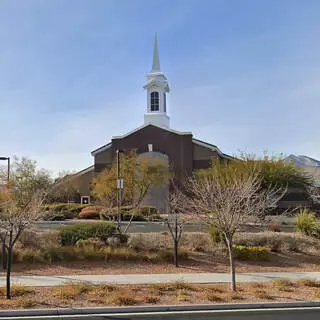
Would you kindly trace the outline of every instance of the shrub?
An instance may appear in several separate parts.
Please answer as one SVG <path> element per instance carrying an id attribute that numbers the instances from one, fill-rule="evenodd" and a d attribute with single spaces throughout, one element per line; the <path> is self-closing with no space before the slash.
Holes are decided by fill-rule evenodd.
<path id="1" fill-rule="evenodd" d="M 298 284 L 302 285 L 303 286 L 316 288 L 320 287 L 320 282 L 316 280 L 312 279 L 300 279 L 299 281 L 298 279 Z"/>
<path id="2" fill-rule="evenodd" d="M 292 280 L 284 278 L 280 278 L 282 279 L 277 279 L 272 281 L 272 284 L 279 287 L 290 287 L 294 286 L 294 282 Z"/>
<path id="3" fill-rule="evenodd" d="M 61 241 L 62 245 L 74 245 L 79 240 L 85 240 L 91 238 L 97 238 L 103 241 L 105 241 L 111 236 L 115 233 L 115 227 L 112 223 L 106 222 L 98 222 L 96 223 L 79 223 L 71 225 L 60 227 L 60 231 Z"/>
<path id="4" fill-rule="evenodd" d="M 133 249 L 137 251 L 144 251 L 157 252 L 157 251 L 166 249 L 171 246 L 172 241 L 170 236 L 168 234 L 152 233 L 136 233 L 134 234 L 130 234 L 129 237 L 127 244 L 128 242 L 128 247 Z"/>
<path id="5" fill-rule="evenodd" d="M 49 262 L 50 263 L 64 261 L 75 261 L 80 259 L 80 257 L 74 247 L 50 247 L 52 248 L 48 248 L 42 253 L 43 255 L 44 260 Z"/>
<path id="6" fill-rule="evenodd" d="M 210 237 L 208 234 L 199 232 L 191 232 L 189 233 L 184 233 L 182 236 L 181 242 L 181 246 L 185 247 L 193 251 L 202 252 L 204 252 L 210 250 Z"/>
<path id="7" fill-rule="evenodd" d="M 83 294 L 88 292 L 90 288 L 87 284 L 68 284 L 62 287 L 53 288 L 51 293 L 53 297 L 55 297 L 61 299 L 65 299 L 69 300 L 70 299 L 74 299 L 82 294 Z"/>
<path id="8" fill-rule="evenodd" d="M 233 248 L 234 258 L 239 260 L 248 261 L 264 261 L 269 259 L 269 252 L 268 248 L 264 247 L 251 247 L 236 245 L 234 245 Z"/>
<path id="9" fill-rule="evenodd" d="M 103 207 L 99 206 L 89 206 L 82 209 L 79 214 L 79 218 L 82 219 L 100 219 L 100 213 L 103 211 Z"/>
<path id="10" fill-rule="evenodd" d="M 41 247 L 41 245 L 40 234 L 32 230 L 24 230 L 26 231 L 22 232 L 19 238 L 19 244 L 24 248 L 36 249 L 40 249 Z"/>
<path id="11" fill-rule="evenodd" d="M 128 294 L 122 293 L 118 293 L 120 294 L 116 294 L 112 299 L 112 303 L 116 304 L 117 305 L 129 306 L 130 305 L 136 305 L 138 302 L 138 300 L 134 297 Z"/>
<path id="12" fill-rule="evenodd" d="M 50 230 L 52 231 L 42 232 L 40 234 L 40 245 L 41 249 L 45 249 L 54 246 L 61 246 L 61 236 L 59 231 L 57 230 Z"/>
<path id="13" fill-rule="evenodd" d="M 225 242 L 225 238 L 223 234 L 219 228 L 213 225 L 208 228 L 208 232 L 210 236 L 212 242 L 215 244 L 223 242 Z"/>
<path id="14" fill-rule="evenodd" d="M 160 219 L 160 216 L 159 216 L 156 208 L 148 206 L 143 206 L 135 209 L 131 206 L 123 206 L 120 208 L 121 212 L 122 220 L 124 221 L 128 221 L 132 218 L 132 221 L 147 221 L 151 220 L 151 221 L 155 220 Z M 109 210 L 109 212 L 101 214 L 101 218 L 105 220 L 113 220 L 117 214 L 118 213 L 118 209 L 119 208 L 115 207 Z"/>
<path id="15" fill-rule="evenodd" d="M 270 248 L 270 250 L 274 252 L 283 251 L 290 251 L 308 253 L 314 254 L 320 251 L 320 243 L 315 239 L 308 237 L 302 235 L 298 233 L 284 233 L 266 232 L 252 233 L 244 232 L 242 233 L 236 233 L 234 240 L 234 244 L 238 245 L 249 246 L 261 246 Z"/>
<path id="16" fill-rule="evenodd" d="M 310 236 L 317 238 L 320 238 L 320 223 L 317 218 L 315 213 L 305 208 L 306 209 L 301 209 L 296 219 L 296 227 L 297 231 L 305 235 Z"/>
<path id="17" fill-rule="evenodd" d="M 20 250 L 16 252 L 16 255 L 14 259 L 15 262 L 32 263 L 41 263 L 45 262 L 45 258 L 44 260 L 42 253 L 39 249 L 25 248 L 22 250 Z"/>
<path id="18" fill-rule="evenodd" d="M 268 228 L 269 231 L 274 232 L 281 232 L 280 226 L 278 224 L 272 223 L 274 224 L 270 224 Z"/>
<path id="19" fill-rule="evenodd" d="M 81 239 L 76 242 L 75 246 L 79 248 L 81 248 L 91 246 L 95 248 L 101 248 L 105 247 L 105 243 L 98 238 L 91 238 L 87 239 Z"/>
<path id="20" fill-rule="evenodd" d="M 44 205 L 43 207 L 44 211 L 48 211 L 48 212 L 45 216 L 47 220 L 56 219 L 62 219 L 62 215 L 64 219 L 73 219 L 78 217 L 78 215 L 82 209 L 86 207 L 90 207 L 92 205 L 85 205 L 74 203 L 56 203 L 58 204 L 54 204 Z"/>
<path id="21" fill-rule="evenodd" d="M 145 302 L 151 304 L 157 304 L 160 300 L 160 298 L 155 296 L 146 296 L 145 298 Z"/>
<path id="22" fill-rule="evenodd" d="M 31 308 L 36 306 L 37 304 L 38 306 L 38 302 L 35 300 L 27 298 L 21 298 L 17 300 L 17 306 L 24 308 Z"/>
<path id="23" fill-rule="evenodd" d="M 52 210 L 46 210 L 43 216 L 43 220 L 48 221 L 64 221 L 66 218 L 65 214 L 61 212 L 56 212 Z"/>
<path id="24" fill-rule="evenodd" d="M 223 300 L 223 298 L 222 297 L 217 295 L 217 294 L 211 292 L 207 292 L 206 295 L 207 300 L 209 300 L 211 302 L 222 302 Z"/>
<path id="25" fill-rule="evenodd" d="M 172 263 L 174 262 L 173 251 L 171 250 L 162 250 L 157 252 L 154 260 L 156 260 L 153 262 L 167 262 Z M 178 251 L 178 259 L 181 260 L 185 260 L 188 258 L 188 254 L 187 251 L 180 249 Z"/>
<path id="26" fill-rule="evenodd" d="M 267 291 L 263 290 L 256 290 L 254 293 L 255 296 L 260 299 L 273 300 L 274 298 L 274 297 L 270 295 Z"/>
<path id="27" fill-rule="evenodd" d="M 25 286 L 17 285 L 12 285 L 11 288 L 11 295 L 14 297 L 21 297 L 30 294 L 34 294 L 35 292 L 35 290 L 33 288 Z M 5 296 L 6 291 L 5 288 L 0 288 L 0 296 Z"/>

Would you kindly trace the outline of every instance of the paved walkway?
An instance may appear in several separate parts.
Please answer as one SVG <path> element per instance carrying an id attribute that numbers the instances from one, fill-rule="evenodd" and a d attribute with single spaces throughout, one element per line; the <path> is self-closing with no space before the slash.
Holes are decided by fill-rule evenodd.
<path id="1" fill-rule="evenodd" d="M 66 284 L 66 283 L 75 282 L 94 284 L 103 284 L 107 283 L 124 284 L 144 284 L 161 283 L 177 281 L 184 281 L 190 283 L 226 283 L 230 282 L 230 275 L 226 273 L 188 273 L 184 274 L 141 274 L 119 275 L 86 275 L 52 276 L 12 276 L 12 283 L 28 286 L 58 286 Z M 236 276 L 238 282 L 264 282 L 284 278 L 295 280 L 302 279 L 309 279 L 320 280 L 320 272 L 270 272 L 268 273 L 240 273 Z M 0 279 L 0 287 L 5 285 L 5 277 L 1 276 Z"/>

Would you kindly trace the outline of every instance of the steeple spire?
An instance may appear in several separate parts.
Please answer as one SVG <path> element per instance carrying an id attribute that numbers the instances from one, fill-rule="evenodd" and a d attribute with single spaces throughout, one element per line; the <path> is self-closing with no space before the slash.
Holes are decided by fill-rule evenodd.
<path id="1" fill-rule="evenodd" d="M 170 91 L 167 79 L 164 74 L 160 70 L 160 66 L 158 48 L 157 35 L 155 33 L 153 58 L 152 69 L 147 75 L 147 82 L 144 86 L 147 92 L 147 111 L 144 116 L 145 124 L 151 124 L 162 127 L 166 128 L 170 128 L 170 121 L 167 113 L 166 94 Z"/>
<path id="2" fill-rule="evenodd" d="M 158 48 L 157 33 L 155 33 L 154 48 L 153 57 L 153 61 L 152 68 L 151 72 L 160 72 L 160 66 L 159 55 Z"/>

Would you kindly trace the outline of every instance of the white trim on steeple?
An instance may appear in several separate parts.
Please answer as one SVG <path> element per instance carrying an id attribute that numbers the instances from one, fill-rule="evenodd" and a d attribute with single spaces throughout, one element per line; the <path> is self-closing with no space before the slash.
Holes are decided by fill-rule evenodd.
<path id="1" fill-rule="evenodd" d="M 164 74 L 160 70 L 160 63 L 158 45 L 157 34 L 155 34 L 154 47 L 152 69 L 147 75 L 147 83 L 143 86 L 147 91 L 147 111 L 144 116 L 144 124 L 153 124 L 161 127 L 170 128 L 170 120 L 167 114 L 166 95 L 170 90 L 167 79 Z"/>

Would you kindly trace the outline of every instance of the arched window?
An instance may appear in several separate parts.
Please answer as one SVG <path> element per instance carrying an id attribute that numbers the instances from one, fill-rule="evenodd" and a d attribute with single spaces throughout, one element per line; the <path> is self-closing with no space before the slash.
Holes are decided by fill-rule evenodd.
<path id="1" fill-rule="evenodd" d="M 151 92 L 151 111 L 159 111 L 159 92 Z"/>

